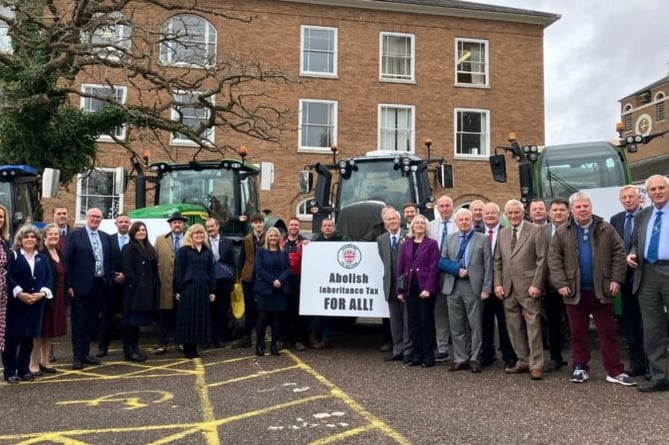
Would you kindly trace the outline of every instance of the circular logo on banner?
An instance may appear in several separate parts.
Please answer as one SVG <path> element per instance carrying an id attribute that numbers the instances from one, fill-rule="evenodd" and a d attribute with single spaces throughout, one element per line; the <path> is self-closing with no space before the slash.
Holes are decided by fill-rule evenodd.
<path id="1" fill-rule="evenodd" d="M 337 254 L 337 261 L 343 268 L 348 269 L 352 269 L 356 267 L 360 264 L 362 258 L 362 254 L 359 248 L 352 244 L 346 244 L 340 248 Z"/>

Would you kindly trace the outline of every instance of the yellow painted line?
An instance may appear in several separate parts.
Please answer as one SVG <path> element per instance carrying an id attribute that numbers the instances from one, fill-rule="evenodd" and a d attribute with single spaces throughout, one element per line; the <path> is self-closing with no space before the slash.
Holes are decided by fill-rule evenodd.
<path id="1" fill-rule="evenodd" d="M 208 367 L 221 364 L 230 364 L 238 362 L 245 361 L 253 360 L 257 358 L 256 356 L 251 356 L 247 357 L 239 357 L 231 359 L 226 359 L 214 362 L 209 361 L 208 360 L 204 367 Z"/>
<path id="2" fill-rule="evenodd" d="M 18 445 L 27 445 L 41 443 L 46 442 L 57 443 L 65 445 L 89 445 L 89 443 L 66 437 L 59 434 L 50 434 L 47 436 L 33 438 L 25 441 L 15 443 Z"/>
<path id="3" fill-rule="evenodd" d="M 207 444 L 212 445 L 220 445 L 220 440 L 217 429 L 211 422 L 216 421 L 214 409 L 209 396 L 205 374 L 205 370 L 201 360 L 198 358 L 194 360 L 196 375 L 195 391 L 199 394 L 200 404 L 204 420 L 206 423 L 204 434 Z"/>
<path id="4" fill-rule="evenodd" d="M 311 442 L 310 445 L 323 445 L 333 443 L 356 436 L 357 435 L 367 432 L 375 428 L 376 427 L 370 424 L 362 426 L 336 434 Z"/>
<path id="5" fill-rule="evenodd" d="M 387 436 L 396 442 L 403 445 L 409 445 L 412 443 L 386 423 L 368 411 L 361 405 L 324 376 L 315 371 L 314 369 L 305 363 L 290 351 L 284 351 L 284 353 L 292 358 L 298 365 L 298 367 L 314 377 L 315 379 L 328 388 L 333 396 L 341 400 L 355 412 L 364 418 L 370 423 L 372 427 L 381 431 Z"/>
<path id="6" fill-rule="evenodd" d="M 27 440 L 48 437 L 80 436 L 93 434 L 124 433 L 184 429 L 187 431 L 179 432 L 172 436 L 162 438 L 156 443 L 168 443 L 170 437 L 174 439 L 196 432 L 202 431 L 204 427 L 217 427 L 237 421 L 259 416 L 275 411 L 300 405 L 320 400 L 332 398 L 330 395 L 316 395 L 279 404 L 219 419 L 209 422 L 193 422 L 177 424 L 155 425 L 145 425 L 129 427 L 117 427 L 100 429 L 78 430 L 71 430 L 54 432 L 34 433 L 27 433 L 7 435 L 0 435 L 0 440 L 8 441 Z"/>
<path id="7" fill-rule="evenodd" d="M 209 387 L 214 387 L 236 383 L 243 381 L 257 378 L 262 377 L 276 373 L 284 372 L 290 370 L 297 369 L 301 368 L 297 365 L 292 366 L 270 370 L 268 371 L 262 371 L 244 376 L 235 378 L 220 382 L 209 384 Z"/>

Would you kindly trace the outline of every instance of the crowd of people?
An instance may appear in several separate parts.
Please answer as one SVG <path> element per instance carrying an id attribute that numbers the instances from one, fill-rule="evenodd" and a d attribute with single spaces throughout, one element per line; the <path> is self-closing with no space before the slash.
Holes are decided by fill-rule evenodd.
<path id="1" fill-rule="evenodd" d="M 548 207 L 542 200 L 529 203 L 527 214 L 523 203 L 512 198 L 501 207 L 493 202 L 472 201 L 468 208 L 455 209 L 453 201 L 447 194 L 438 198 L 433 222 L 417 212 L 416 204 L 408 203 L 401 209 L 383 207 L 382 224 L 364 238 L 376 241 L 384 267 L 383 288 L 390 316 L 385 322 L 387 360 L 425 367 L 450 360 L 448 370 L 478 373 L 495 362 L 498 348 L 507 374 L 526 374 L 535 381 L 568 365 L 563 356 L 567 333 L 571 354 L 571 383 L 587 382 L 591 352 L 589 334 L 591 317 L 595 323 L 607 381 L 648 392 L 669 390 L 667 371 L 667 321 L 665 312 L 669 299 L 669 178 L 657 175 L 646 180 L 646 194 L 652 205 L 643 208 L 637 186 L 625 186 L 619 191 L 622 210 L 608 222 L 593 213 L 590 195 L 578 191 L 568 199 L 554 198 Z M 275 228 L 266 229 L 264 214 L 253 215 L 237 261 L 232 241 L 220 235 L 220 222 L 213 218 L 185 229 L 186 218 L 176 211 L 167 221 L 171 230 L 151 241 L 145 224 L 120 213 L 115 220 L 117 233 L 110 235 L 99 229 L 103 214 L 96 207 L 88 210 L 83 228 L 69 227 L 67 208 L 58 207 L 53 210 L 53 222 L 41 231 L 29 223 L 19 228 L 10 246 L 7 209 L 0 205 L 0 341 L 5 381 L 15 383 L 55 372 L 52 339 L 66 335 L 67 305 L 70 313 L 73 370 L 100 363 L 108 353 L 116 310 L 120 308 L 124 360 L 144 363 L 149 356 L 139 348 L 141 327 L 158 323 L 156 355 L 177 347 L 187 359 L 197 358 L 201 346 L 223 347 L 230 339 L 230 293 L 239 279 L 244 293 L 245 316 L 242 336 L 229 343 L 234 347 L 253 347 L 257 356 L 265 356 L 265 329 L 271 325 L 270 355 L 279 355 L 282 345 L 303 352 L 307 344 L 316 349 L 332 346 L 328 316 L 304 317 L 299 314 L 302 249 L 309 241 L 300 234 L 300 219 L 290 217 L 285 235 Z M 629 350 L 629 367 L 624 369 L 616 333 L 614 299 L 621 294 L 623 331 Z M 343 241 L 332 220 L 326 217 L 313 241 Z M 98 338 L 98 352 L 90 352 L 93 336 Z M 551 355 L 544 359 L 545 342 Z M 637 385 L 636 376 L 648 380 Z"/>

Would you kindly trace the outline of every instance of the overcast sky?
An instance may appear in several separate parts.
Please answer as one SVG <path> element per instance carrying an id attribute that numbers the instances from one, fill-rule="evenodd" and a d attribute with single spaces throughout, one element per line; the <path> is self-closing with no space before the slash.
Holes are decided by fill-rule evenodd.
<path id="1" fill-rule="evenodd" d="M 544 70 L 545 76 L 546 144 L 555 144 L 595 140 L 606 140 L 616 137 L 615 125 L 620 119 L 619 99 L 669 75 L 669 2 L 665 0 L 476 0 L 478 2 L 561 14 L 561 18 L 544 30 Z M 520 136 L 522 129 L 516 129 Z"/>

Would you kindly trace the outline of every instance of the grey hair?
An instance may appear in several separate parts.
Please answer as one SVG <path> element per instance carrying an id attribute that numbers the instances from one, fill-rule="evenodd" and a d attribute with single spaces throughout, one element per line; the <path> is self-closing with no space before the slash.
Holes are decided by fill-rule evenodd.
<path id="1" fill-rule="evenodd" d="M 668 178 L 665 176 L 657 174 L 658 175 L 653 175 L 646 179 L 644 186 L 647 191 L 649 187 L 649 182 L 653 179 L 662 178 L 664 181 L 666 186 L 669 187 L 669 178 Z"/>
<path id="2" fill-rule="evenodd" d="M 516 199 L 510 199 L 505 203 L 504 210 L 505 213 L 508 212 L 509 208 L 513 206 L 519 206 L 524 212 L 524 206 L 522 202 Z"/>
<path id="3" fill-rule="evenodd" d="M 573 207 L 574 202 L 578 200 L 585 200 L 589 202 L 590 204 L 592 203 L 590 195 L 587 192 L 583 191 L 579 191 L 574 193 L 569 197 L 569 201 L 570 207 Z"/>

